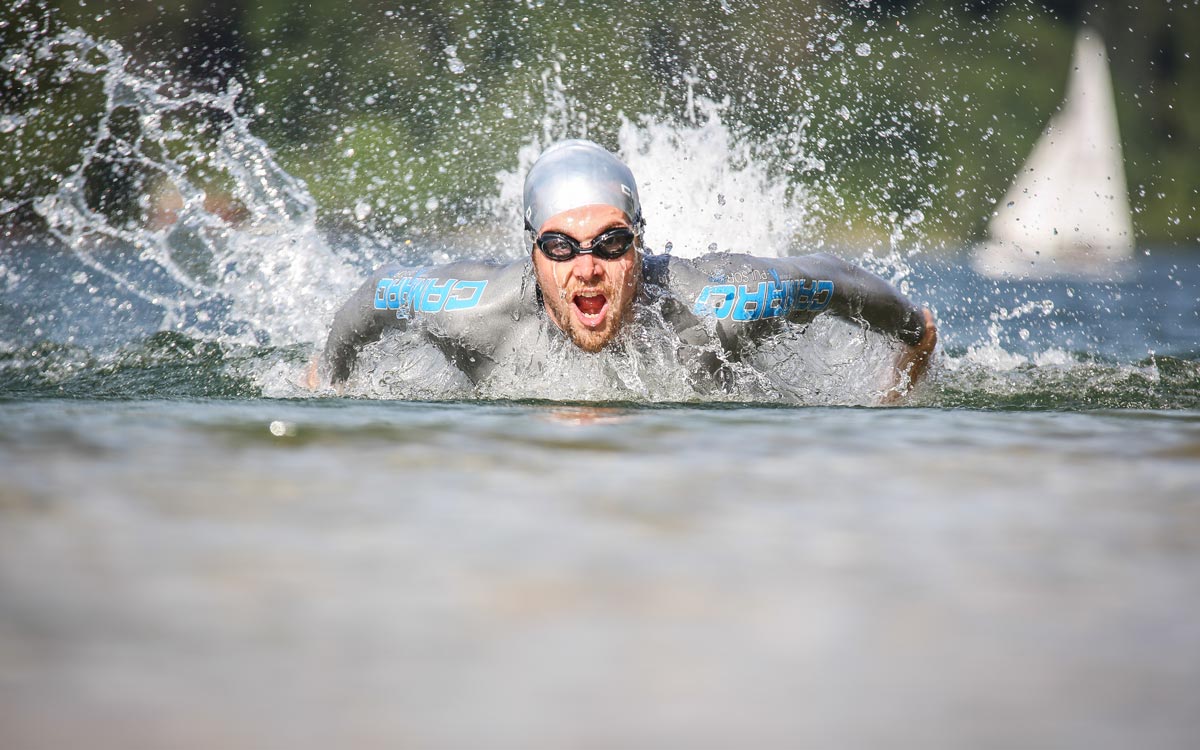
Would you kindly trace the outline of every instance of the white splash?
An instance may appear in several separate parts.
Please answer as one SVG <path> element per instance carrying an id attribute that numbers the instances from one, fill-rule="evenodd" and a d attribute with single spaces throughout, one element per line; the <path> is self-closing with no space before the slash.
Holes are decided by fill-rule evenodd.
<path id="1" fill-rule="evenodd" d="M 711 252 L 742 252 L 771 257 L 788 256 L 796 245 L 812 240 L 813 214 L 805 189 L 792 181 L 790 173 L 821 170 L 824 165 L 803 153 L 803 130 L 808 122 L 800 120 L 793 132 L 780 134 L 773 144 L 757 144 L 735 132 L 722 118 L 724 105 L 699 98 L 681 119 L 647 116 L 634 120 L 623 118 L 618 135 L 618 154 L 635 173 L 646 222 L 646 242 L 650 250 L 692 258 Z M 548 97 L 543 133 L 518 150 L 516 168 L 498 173 L 499 188 L 493 213 L 497 222 L 508 220 L 513 248 L 523 247 L 522 228 L 507 218 L 520 215 L 524 176 L 545 147 L 562 138 L 587 136 L 578 126 L 587 119 L 571 115 L 578 108 L 558 92 Z M 771 162 L 766 153 L 782 154 L 783 165 Z"/>
<path id="2" fill-rule="evenodd" d="M 722 119 L 722 106 L 702 99 L 694 106 L 699 114 L 683 124 L 655 117 L 623 122 L 619 133 L 620 153 L 636 176 L 647 222 L 647 243 L 657 251 L 693 258 L 709 252 L 742 252 L 771 257 L 785 256 L 811 225 L 810 203 L 802 186 L 794 186 L 785 170 L 774 166 L 761 155 L 766 149 L 736 135 Z M 808 163 L 800 153 L 793 153 L 787 165 Z M 799 144 L 800 127 L 792 143 Z"/>
<path id="3" fill-rule="evenodd" d="M 180 90 L 165 75 L 138 72 L 125 50 L 111 40 L 98 41 L 77 28 L 37 42 L 31 55 L 42 65 L 53 65 L 59 78 L 96 87 L 104 100 L 99 117 L 69 174 L 64 175 L 54 192 L 32 198 L 31 205 L 45 221 L 51 234 L 74 252 L 86 267 L 114 281 L 121 289 L 162 309 L 161 327 L 205 338 L 217 336 L 229 342 L 286 344 L 321 340 L 331 312 L 355 280 L 350 268 L 331 251 L 315 228 L 316 207 L 303 182 L 282 170 L 267 145 L 250 132 L 251 121 L 235 106 L 242 89 L 235 83 L 219 93 Z M 97 180 L 127 180 L 137 212 L 132 216 L 119 216 L 96 205 Z M 3 61 L 9 72 L 22 71 L 21 60 L 11 54 Z"/>

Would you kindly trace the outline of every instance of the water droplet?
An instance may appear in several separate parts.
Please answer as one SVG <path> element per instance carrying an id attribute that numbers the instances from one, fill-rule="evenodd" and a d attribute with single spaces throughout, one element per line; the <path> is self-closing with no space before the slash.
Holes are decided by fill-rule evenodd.
<path id="1" fill-rule="evenodd" d="M 274 420 L 269 425 L 269 430 L 271 434 L 277 437 L 282 437 L 286 436 L 290 437 L 296 435 L 296 428 L 294 424 L 278 420 Z"/>
<path id="2" fill-rule="evenodd" d="M 449 69 L 452 73 L 459 74 L 465 72 L 466 68 L 464 63 L 457 56 L 457 47 L 454 45 L 449 45 L 443 49 L 448 58 L 447 62 Z"/>
<path id="3" fill-rule="evenodd" d="M 862 57 L 866 57 L 870 55 L 872 51 L 870 44 L 866 43 L 860 43 L 855 47 L 855 51 L 858 56 Z"/>

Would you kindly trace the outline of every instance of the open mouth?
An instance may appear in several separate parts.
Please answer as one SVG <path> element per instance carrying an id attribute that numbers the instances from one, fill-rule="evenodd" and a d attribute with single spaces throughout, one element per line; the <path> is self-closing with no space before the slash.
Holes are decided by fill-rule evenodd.
<path id="1" fill-rule="evenodd" d="M 599 327 L 603 322 L 608 310 L 608 299 L 603 293 L 591 291 L 577 293 L 572 299 L 572 305 L 578 318 L 583 325 L 589 328 Z"/>

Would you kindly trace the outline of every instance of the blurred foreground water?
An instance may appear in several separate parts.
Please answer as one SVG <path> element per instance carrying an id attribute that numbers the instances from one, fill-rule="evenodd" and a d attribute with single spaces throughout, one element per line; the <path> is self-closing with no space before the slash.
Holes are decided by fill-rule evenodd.
<path id="1" fill-rule="evenodd" d="M 1200 410 L 1004 411 L 927 409 L 631 407 L 244 400 L 119 401 L 32 399 L 0 405 L 0 735 L 6 748 L 510 747 L 866 747 L 1185 748 L 1200 732 Z"/>

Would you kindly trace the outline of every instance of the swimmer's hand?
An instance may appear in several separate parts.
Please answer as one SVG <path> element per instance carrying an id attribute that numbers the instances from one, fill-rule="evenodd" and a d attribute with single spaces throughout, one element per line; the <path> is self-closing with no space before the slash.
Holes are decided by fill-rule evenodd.
<path id="1" fill-rule="evenodd" d="M 307 369 L 303 383 L 310 391 L 318 391 L 328 386 L 333 385 L 338 395 L 342 395 L 344 386 L 344 382 L 340 382 L 335 384 L 331 383 L 322 372 L 321 364 L 322 356 L 319 352 L 311 360 Z"/>
<path id="2" fill-rule="evenodd" d="M 882 399 L 883 404 L 896 404 L 914 387 L 923 380 L 932 361 L 937 342 L 937 333 L 935 321 L 932 312 L 927 308 L 923 308 L 924 330 L 921 339 L 916 345 L 906 346 L 897 359 L 893 369 L 892 380 Z"/>
<path id="3" fill-rule="evenodd" d="M 310 391 L 317 391 L 321 384 L 320 379 L 319 365 L 321 355 L 318 353 L 312 357 L 306 375 L 305 384 Z"/>

